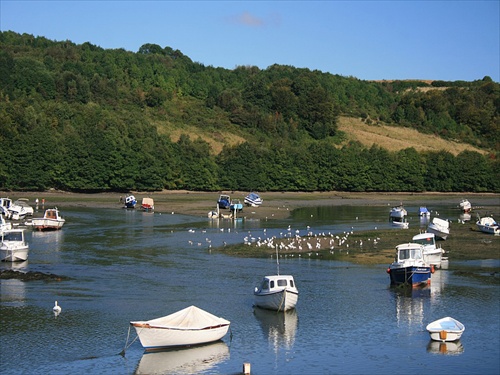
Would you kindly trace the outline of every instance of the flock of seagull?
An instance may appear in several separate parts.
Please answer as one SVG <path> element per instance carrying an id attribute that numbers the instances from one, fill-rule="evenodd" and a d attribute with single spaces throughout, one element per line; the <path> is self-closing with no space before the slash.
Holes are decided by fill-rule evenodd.
<path id="1" fill-rule="evenodd" d="M 345 250 L 348 255 L 350 247 L 362 248 L 367 245 L 362 239 L 350 241 L 349 236 L 354 233 L 353 228 L 349 231 L 345 231 L 341 234 L 336 234 L 329 232 L 324 232 L 314 233 L 309 226 L 306 227 L 305 234 L 301 235 L 300 229 L 292 230 L 290 225 L 285 232 L 280 232 L 278 236 L 267 236 L 267 229 L 262 229 L 262 236 L 254 235 L 250 230 L 243 238 L 243 244 L 248 246 L 259 247 L 266 247 L 272 249 L 277 249 L 285 253 L 279 256 L 288 256 L 288 253 L 293 253 L 289 256 L 294 256 L 293 252 L 298 252 L 298 256 L 301 257 L 303 253 L 310 257 L 314 255 L 320 256 L 319 250 L 329 250 L 330 254 L 334 254 L 336 249 L 341 252 Z M 371 248 L 376 248 L 381 238 L 366 239 Z M 188 240 L 189 245 L 203 246 L 203 242 Z M 210 252 L 212 247 L 212 240 L 207 237 L 205 242 Z M 195 229 L 189 229 L 188 233 L 196 233 Z M 228 244 L 224 240 L 223 247 Z M 226 232 L 232 232 L 229 227 Z M 206 229 L 201 231 L 206 234 Z M 221 232 L 226 229 L 220 229 Z"/>

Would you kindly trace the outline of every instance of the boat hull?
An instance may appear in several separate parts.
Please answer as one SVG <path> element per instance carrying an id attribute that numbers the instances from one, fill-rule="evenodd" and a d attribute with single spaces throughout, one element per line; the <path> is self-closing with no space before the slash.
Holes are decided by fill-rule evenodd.
<path id="1" fill-rule="evenodd" d="M 42 218 L 35 218 L 33 219 L 32 220 L 32 225 L 34 229 L 42 231 L 43 230 L 58 230 L 62 228 L 64 224 L 65 221 L 63 220 L 48 219 Z"/>
<path id="2" fill-rule="evenodd" d="M 217 341 L 221 339 L 225 336 L 229 328 L 229 324 L 223 324 L 218 326 L 201 329 L 181 329 L 161 327 L 153 327 L 137 322 L 131 322 L 130 324 L 134 327 L 142 345 L 147 350 L 160 350 L 166 348 L 187 346 L 203 344 Z"/>
<path id="3" fill-rule="evenodd" d="M 254 293 L 255 299 L 255 306 L 266 309 L 270 310 L 281 311 L 287 311 L 295 308 L 298 301 L 298 292 L 293 291 L 285 289 L 284 290 L 265 293 L 260 293 L 258 292 Z"/>
<path id="4" fill-rule="evenodd" d="M 428 227 L 427 230 L 427 232 L 432 233 L 438 238 L 445 240 L 446 240 L 449 234 L 449 232 L 439 228 L 431 223 Z"/>
<path id="5" fill-rule="evenodd" d="M 29 249 L 27 245 L 22 247 L 11 248 L 4 246 L 3 245 L 0 249 L 0 260 L 8 262 L 8 261 L 12 262 L 23 261 L 27 260 L 28 256 Z"/>
<path id="6" fill-rule="evenodd" d="M 465 330 L 465 326 L 460 322 L 450 317 L 446 317 L 435 321 L 428 324 L 426 328 L 429 333 L 432 340 L 437 341 L 445 342 L 452 341 L 456 341 L 460 339 L 462 335 Z"/>
<path id="7" fill-rule="evenodd" d="M 409 266 L 407 267 L 390 267 L 388 271 L 390 276 L 391 284 L 396 285 L 403 285 L 420 286 L 429 284 L 431 280 L 431 267 L 413 266 Z"/>

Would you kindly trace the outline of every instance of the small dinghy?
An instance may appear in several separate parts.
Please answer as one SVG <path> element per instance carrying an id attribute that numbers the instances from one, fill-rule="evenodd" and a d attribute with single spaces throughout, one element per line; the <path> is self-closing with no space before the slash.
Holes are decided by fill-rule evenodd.
<path id="1" fill-rule="evenodd" d="M 445 342 L 456 341 L 460 339 L 462 335 L 465 330 L 465 326 L 460 322 L 453 318 L 449 317 L 445 317 L 437 320 L 428 324 L 426 328 L 429 333 L 432 340 L 437 341 Z"/>

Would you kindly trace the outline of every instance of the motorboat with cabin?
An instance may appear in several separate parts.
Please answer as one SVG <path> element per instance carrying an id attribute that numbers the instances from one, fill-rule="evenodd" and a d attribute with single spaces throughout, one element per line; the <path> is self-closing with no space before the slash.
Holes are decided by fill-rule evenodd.
<path id="1" fill-rule="evenodd" d="M 0 261 L 9 261 L 13 262 L 20 261 L 26 261 L 28 257 L 29 246 L 25 239 L 25 229 L 15 228 L 17 229 L 9 229 L 5 230 L 2 234 L 0 248 Z"/>
<path id="2" fill-rule="evenodd" d="M 392 285 L 408 285 L 414 287 L 430 284 L 431 278 L 431 266 L 425 262 L 423 256 L 424 247 L 420 244 L 416 243 L 405 243 L 396 246 L 396 257 L 394 262 L 390 264 L 389 268 L 387 270 Z"/>

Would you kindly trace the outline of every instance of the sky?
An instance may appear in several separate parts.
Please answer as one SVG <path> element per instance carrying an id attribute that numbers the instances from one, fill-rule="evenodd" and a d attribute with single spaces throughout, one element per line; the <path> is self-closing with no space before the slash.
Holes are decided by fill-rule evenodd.
<path id="1" fill-rule="evenodd" d="M 239 66 L 256 66 L 263 70 L 274 64 L 305 68 L 364 80 L 421 79 L 454 81 L 458 80 L 473 81 L 488 76 L 500 83 L 500 0 L 446 1 L 375 0 L 271 1 L 160 1 L 88 1 L 0 0 L 0 30 L 41 36 L 56 41 L 68 40 L 77 44 L 88 42 L 106 49 L 124 49 L 136 53 L 143 44 L 150 43 L 180 51 L 194 61 L 209 66 L 233 69 Z"/>

